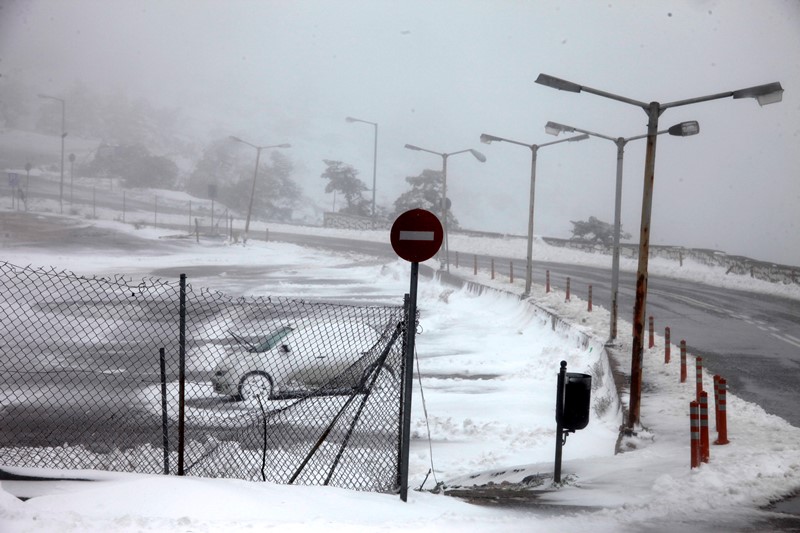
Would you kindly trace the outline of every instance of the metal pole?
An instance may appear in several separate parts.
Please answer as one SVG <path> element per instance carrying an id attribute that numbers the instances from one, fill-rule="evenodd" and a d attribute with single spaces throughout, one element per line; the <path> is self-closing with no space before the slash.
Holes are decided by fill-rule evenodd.
<path id="1" fill-rule="evenodd" d="M 243 238 L 243 243 L 246 243 L 248 235 L 250 221 L 256 185 L 256 182 L 259 164 L 260 159 L 261 147 L 257 147 L 257 155 L 250 197 L 246 221 Z"/>
<path id="2" fill-rule="evenodd" d="M 614 142 L 617 146 L 617 157 L 616 180 L 614 231 L 613 251 L 612 260 L 612 282 L 611 297 L 612 295 L 610 330 L 610 340 L 614 341 L 617 337 L 618 297 L 619 269 L 620 237 L 621 229 L 621 207 L 622 185 L 623 167 L 624 149 L 626 142 L 624 138 L 620 137 Z"/>
<path id="3" fill-rule="evenodd" d="M 61 99 L 57 99 L 61 102 L 62 109 L 61 148 L 60 180 L 60 211 L 63 215 L 63 199 L 64 177 L 64 164 L 65 142 L 65 138 L 67 134 L 65 127 L 65 109 L 66 105 L 65 100 Z"/>
<path id="4" fill-rule="evenodd" d="M 411 403 L 413 372 L 413 365 L 415 346 L 417 290 L 419 263 L 411 262 L 410 294 L 408 300 L 406 331 L 406 348 L 404 356 L 403 395 L 402 411 L 403 415 L 402 419 L 399 481 L 400 487 L 400 497 L 403 502 L 407 502 L 410 436 L 411 414 Z"/>
<path id="5" fill-rule="evenodd" d="M 657 134 L 659 117 L 662 111 L 658 102 L 651 102 L 647 109 L 649 119 L 648 124 L 647 145 L 644 176 L 642 208 L 635 304 L 634 309 L 634 316 L 632 348 L 630 401 L 628 427 L 632 429 L 639 423 L 642 385 L 642 372 L 644 328 L 648 279 L 648 263 L 653 189 Z"/>
<path id="6" fill-rule="evenodd" d="M 376 122 L 374 125 L 374 141 L 373 164 L 373 173 L 372 196 L 372 204 L 371 208 L 372 220 L 372 228 L 375 229 L 376 203 L 376 186 L 377 164 L 378 131 L 378 125 Z"/>
<path id="7" fill-rule="evenodd" d="M 160 355 L 161 392 L 162 408 L 162 440 L 164 459 L 164 474 L 169 476 L 169 448 L 168 425 L 167 400 L 166 375 L 165 349 L 163 347 L 159 349 Z"/>
<path id="8" fill-rule="evenodd" d="M 554 483 L 561 483 L 561 468 L 563 440 L 563 415 L 564 387 L 567 363 L 561 360 L 560 370 L 558 375 L 557 384 L 556 413 L 556 420 L 557 424 L 556 433 L 555 461 L 554 470 Z"/>
<path id="9" fill-rule="evenodd" d="M 448 154 L 442 154 L 443 162 L 443 187 L 442 200 L 443 228 L 445 248 L 445 263 L 447 272 L 449 273 L 449 247 L 447 213 L 448 215 L 447 198 L 447 164 Z"/>
<path id="10" fill-rule="evenodd" d="M 528 231 L 526 263 L 526 275 L 525 288 L 523 297 L 530 297 L 532 282 L 532 259 L 533 239 L 534 217 L 535 193 L 535 185 L 538 145 L 531 145 L 531 167 L 530 190 L 529 208 Z"/>
<path id="11" fill-rule="evenodd" d="M 180 274 L 179 317 L 179 398 L 178 443 L 178 469 L 177 473 L 180 477 L 184 475 L 184 458 L 185 436 L 185 339 L 186 317 L 186 274 Z"/>

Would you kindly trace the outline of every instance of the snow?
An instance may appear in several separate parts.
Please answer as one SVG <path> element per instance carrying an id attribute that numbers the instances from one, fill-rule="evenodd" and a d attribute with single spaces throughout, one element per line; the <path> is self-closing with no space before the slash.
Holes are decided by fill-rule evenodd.
<path id="1" fill-rule="evenodd" d="M 711 447 L 711 462 L 690 470 L 688 405 L 695 393 L 694 381 L 679 384 L 678 363 L 663 364 L 663 337 L 656 337 L 656 348 L 645 350 L 641 427 L 618 443 L 623 453 L 615 453 L 626 392 L 617 396 L 602 340 L 608 330 L 608 312 L 596 306 L 590 314 L 579 297 L 565 303 L 563 293 L 547 293 L 536 285 L 529 303 L 518 299 L 523 287 L 479 274 L 478 281 L 499 290 L 482 292 L 450 287 L 435 279 L 419 279 L 420 334 L 416 337 L 420 380 L 414 382 L 409 487 L 431 489 L 440 481 L 450 488 L 491 481 L 499 488 L 533 475 L 553 476 L 555 379 L 561 359 L 568 362 L 568 371 L 593 374 L 593 412 L 589 427 L 570 436 L 564 448 L 563 485 L 554 485 L 550 476 L 536 490 L 539 506 L 478 506 L 441 494 L 410 490 L 407 504 L 394 495 L 358 492 L 329 487 L 287 486 L 227 479 L 184 478 L 97 471 L 35 471 L 61 478 L 89 478 L 96 481 L 0 482 L 0 530 L 4 532 L 121 531 L 484 531 L 709 531 L 757 526 L 771 514 L 758 508 L 800 489 L 800 430 L 728 392 L 729 445 Z M 3 259 L 15 264 L 50 266 L 83 274 L 145 276 L 161 268 L 220 267 L 222 274 L 191 277 L 192 284 L 233 292 L 399 304 L 408 288 L 409 263 L 350 254 L 334 254 L 283 243 L 249 241 L 247 246 L 185 240 L 163 245 L 174 231 L 132 227 L 118 222 L 97 220 L 91 224 L 153 240 L 152 251 L 121 256 L 89 250 L 65 252 L 3 247 Z M 761 293 L 775 290 L 770 284 L 707 267 L 653 260 L 650 271 Z M 450 251 L 525 257 L 519 240 L 453 236 Z M 539 260 L 606 265 L 610 258 L 547 246 L 538 239 L 534 252 Z M 616 357 L 622 370 L 630 367 L 630 326 L 622 323 Z M 268 273 L 250 281 L 226 274 L 225 267 L 262 266 Z M 387 232 L 334 232 L 338 236 L 387 242 Z M 273 231 L 328 233 L 332 230 L 270 225 Z M 554 329 L 548 312 L 568 320 Z M 800 297 L 793 287 L 781 286 L 779 294 Z M 33 498 L 23 502 L 11 494 L 25 492 Z M 708 391 L 713 369 L 707 369 L 705 387 Z M 636 269 L 623 258 L 623 268 Z M 717 438 L 711 421 L 711 441 Z"/>

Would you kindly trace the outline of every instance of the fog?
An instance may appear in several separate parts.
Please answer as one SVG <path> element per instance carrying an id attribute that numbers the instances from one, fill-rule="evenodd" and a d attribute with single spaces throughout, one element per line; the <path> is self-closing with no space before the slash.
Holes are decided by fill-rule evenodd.
<path id="1" fill-rule="evenodd" d="M 754 99 L 725 99 L 668 109 L 660 118 L 662 129 L 687 119 L 700 121 L 700 135 L 684 138 L 663 135 L 658 138 L 651 243 L 707 248 L 800 266 L 800 4 L 797 0 L 597 1 L 563 2 L 552 0 L 254 1 L 5 1 L 0 10 L 0 76 L 23 79 L 42 93 L 59 96 L 79 82 L 96 91 L 117 91 L 170 108 L 179 108 L 184 118 L 182 136 L 199 144 L 232 134 L 260 145 L 290 143 L 297 179 L 310 197 L 327 206 L 322 159 L 340 160 L 356 166 L 364 183 L 372 182 L 373 127 L 344 121 L 348 115 L 378 124 L 377 203 L 388 206 L 409 187 L 403 178 L 441 167 L 441 157 L 403 148 L 408 143 L 442 153 L 475 148 L 488 157 L 484 164 L 463 153 L 448 160 L 448 197 L 463 228 L 523 234 L 527 231 L 530 149 L 506 143 L 480 144 L 481 132 L 536 145 L 557 140 L 544 132 L 545 122 L 554 121 L 618 138 L 646 133 L 647 116 L 642 109 L 592 94 L 558 91 L 534 83 L 540 72 L 644 102 L 670 102 L 779 81 L 785 90 L 782 103 L 760 107 Z M 596 138 L 543 148 L 538 152 L 535 229 L 537 235 L 569 237 L 573 221 L 594 217 L 613 222 L 616 148 L 610 141 Z M 626 145 L 622 226 L 638 240 L 642 194 L 645 141 Z"/>

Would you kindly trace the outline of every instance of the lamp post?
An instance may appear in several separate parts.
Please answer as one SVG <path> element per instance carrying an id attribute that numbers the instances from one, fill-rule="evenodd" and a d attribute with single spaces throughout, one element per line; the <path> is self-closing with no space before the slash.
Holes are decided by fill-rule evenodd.
<path id="1" fill-rule="evenodd" d="M 617 150 L 616 185 L 615 202 L 614 229 L 612 261 L 612 285 L 611 292 L 612 298 L 609 342 L 615 340 L 617 336 L 618 298 L 619 263 L 619 256 L 621 225 L 621 206 L 623 163 L 625 145 L 630 141 L 645 138 L 646 134 L 627 138 L 617 137 L 617 138 L 594 132 L 557 123 L 551 121 L 546 124 L 545 131 L 550 134 L 557 135 L 562 132 L 578 132 L 609 140 L 615 143 Z M 690 136 L 699 133 L 699 124 L 694 120 L 677 124 L 666 130 L 658 131 L 657 135 L 666 133 L 677 136 Z"/>
<path id="2" fill-rule="evenodd" d="M 371 211 L 372 223 L 372 228 L 375 229 L 376 203 L 376 183 L 377 161 L 378 125 L 377 123 L 351 117 L 347 117 L 345 119 L 348 123 L 359 122 L 372 125 L 374 128 L 374 139 L 373 162 L 373 172 L 372 195 Z"/>
<path id="3" fill-rule="evenodd" d="M 756 99 L 761 106 L 781 101 L 783 90 L 778 82 L 732 91 L 724 92 L 662 104 L 656 101 L 648 103 L 610 93 L 544 74 L 539 74 L 536 83 L 560 90 L 579 93 L 583 91 L 639 107 L 648 114 L 647 146 L 645 161 L 643 194 L 637 277 L 635 305 L 634 305 L 630 403 L 627 429 L 631 430 L 639 423 L 641 398 L 643 344 L 648 271 L 648 261 L 656 146 L 659 117 L 666 109 L 730 97 L 735 99 L 752 97 Z"/>
<path id="4" fill-rule="evenodd" d="M 442 220 L 445 246 L 445 264 L 447 272 L 449 272 L 449 249 L 447 215 L 449 208 L 447 204 L 447 161 L 450 156 L 463 153 L 470 153 L 480 162 L 486 162 L 486 157 L 480 152 L 473 149 L 468 149 L 447 153 L 442 153 L 430 150 L 406 143 L 405 148 L 410 150 L 421 151 L 437 155 L 442 157 L 443 188 L 440 211 Z"/>
<path id="5" fill-rule="evenodd" d="M 526 299 L 530 295 L 532 282 L 532 257 L 534 220 L 535 186 L 537 155 L 539 148 L 566 142 L 574 142 L 587 139 L 589 136 L 585 134 L 557 141 L 540 144 L 529 144 L 486 134 L 480 136 L 481 143 L 489 144 L 494 141 L 505 142 L 527 147 L 531 150 L 531 164 L 530 187 L 529 210 L 527 241 L 526 272 L 525 289 L 523 295 Z"/>
<path id="6" fill-rule="evenodd" d="M 60 174 L 60 186 L 59 193 L 60 211 L 63 215 L 63 200 L 64 178 L 64 166 L 65 138 L 67 134 L 65 127 L 65 111 L 66 103 L 64 99 L 43 94 L 38 94 L 37 97 L 44 99 L 51 99 L 60 102 L 61 106 L 61 151 Z"/>
<path id="7" fill-rule="evenodd" d="M 235 136 L 230 136 L 231 140 L 247 145 L 256 149 L 257 153 L 253 179 L 247 214 L 243 238 L 243 244 L 245 244 L 247 240 L 255 192 L 256 182 L 258 171 L 261 151 L 265 149 L 276 148 L 288 148 L 292 146 L 286 143 L 277 145 L 261 146 L 254 145 Z"/>
<path id="8" fill-rule="evenodd" d="M 74 162 L 76 158 L 75 154 L 71 153 L 69 156 L 70 166 L 70 205 L 74 204 L 73 203 L 73 194 L 74 172 Z"/>

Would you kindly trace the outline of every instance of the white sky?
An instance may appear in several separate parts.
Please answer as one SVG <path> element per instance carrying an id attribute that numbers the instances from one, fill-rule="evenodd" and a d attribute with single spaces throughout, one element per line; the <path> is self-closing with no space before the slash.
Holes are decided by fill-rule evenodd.
<path id="1" fill-rule="evenodd" d="M 761 108 L 752 100 L 723 100 L 668 110 L 660 119 L 663 127 L 685 120 L 699 120 L 702 133 L 689 139 L 659 137 L 651 243 L 706 247 L 788 264 L 800 265 L 800 179 L 800 2 L 793 0 L 605 1 L 351 1 L 74 1 L 3 2 L 0 12 L 0 67 L 4 76 L 19 69 L 44 92 L 56 94 L 77 80 L 99 89 L 117 87 L 165 105 L 180 106 L 196 122 L 189 135 L 201 139 L 236 134 L 257 144 L 291 143 L 301 181 L 312 196 L 322 199 L 322 159 L 340 159 L 357 167 L 368 186 L 372 178 L 372 127 L 343 121 L 348 115 L 379 123 L 378 202 L 388 204 L 407 188 L 404 178 L 441 165 L 440 157 L 403 149 L 406 142 L 444 153 L 475 147 L 489 157 L 484 165 L 465 154 L 449 160 L 448 189 L 455 213 L 464 227 L 519 233 L 526 232 L 530 152 L 520 146 L 478 143 L 481 132 L 539 145 L 556 139 L 544 134 L 544 124 L 550 120 L 614 136 L 628 137 L 645 133 L 646 114 L 640 109 L 592 95 L 559 92 L 533 83 L 540 72 L 642 101 L 671 102 L 780 80 L 786 92 L 782 103 Z M 612 222 L 616 150 L 608 140 L 594 140 L 548 147 L 539 151 L 535 233 L 552 236 L 569 236 L 572 221 L 594 215 Z M 638 239 L 645 142 L 635 140 L 626 148 L 623 227 Z"/>
<path id="2" fill-rule="evenodd" d="M 415 531 L 439 532 L 664 531 L 738 531 L 768 517 L 756 509 L 800 487 L 800 429 L 729 393 L 728 402 L 729 446 L 711 446 L 711 460 L 698 469 L 690 470 L 687 406 L 696 392 L 693 379 L 680 385 L 678 361 L 663 365 L 663 339 L 657 335 L 656 347 L 645 351 L 646 384 L 642 402 L 642 425 L 637 436 L 622 441 L 636 450 L 614 455 L 620 413 L 614 404 L 601 416 L 594 410 L 588 427 L 570 436 L 564 449 L 564 487 L 543 496 L 544 501 L 581 507 L 524 510 L 470 505 L 452 498 L 410 490 L 408 504 L 391 495 L 348 491 L 329 487 L 301 487 L 235 480 L 133 475 L 104 472 L 48 472 L 56 476 L 98 479 L 90 483 L 0 482 L 0 523 L 9 531 L 64 532 L 247 531 L 332 532 Z M 419 292 L 421 334 L 416 339 L 432 442 L 429 448 L 418 382 L 414 383 L 410 486 L 420 487 L 433 458 L 437 479 L 451 486 L 473 482 L 518 482 L 527 475 L 552 472 L 554 445 L 554 389 L 558 362 L 567 359 L 570 371 L 591 373 L 596 386 L 591 395 L 596 405 L 613 390 L 613 383 L 603 372 L 603 340 L 608 329 L 608 312 L 598 307 L 590 314 L 578 296 L 565 304 L 562 292 L 548 293 L 537 285 L 533 300 L 597 336 L 588 346 L 582 346 L 573 330 L 552 331 L 550 322 L 514 295 L 456 290 L 422 277 Z M 283 243 L 250 242 L 247 247 L 180 241 L 165 254 L 164 230 L 136 229 L 120 223 L 97 221 L 100 226 L 154 240 L 152 249 L 122 256 L 82 250 L 59 254 L 20 248 L 6 248 L 5 258 L 11 262 L 67 268 L 81 274 L 145 276 L 157 268 L 206 265 L 274 265 L 273 273 L 249 280 L 250 294 L 315 295 L 344 300 L 375 296 L 376 285 L 387 303 L 398 304 L 399 294 L 408 288 L 409 264 L 399 259 L 376 265 L 373 258 L 332 254 Z M 6 392 L 1 403 L 36 402 L 35 393 Z M 214 276 L 191 282 L 213 288 L 228 288 L 225 276 Z M 452 375 L 496 374 L 492 379 L 460 379 Z M 764 285 L 745 276 L 742 282 L 758 292 Z M 620 328 L 621 342 L 630 344 L 630 326 Z M 24 504 L 11 495 L 15 493 L 36 496 Z M 572 251 L 560 259 L 580 261 L 581 253 Z M 322 290 L 315 280 L 338 280 Z M 725 278 L 725 274 L 706 268 L 706 276 Z M 520 292 L 521 286 L 504 284 L 502 289 Z M 150 447 L 147 451 L 160 460 L 160 450 Z M 706 369 L 707 389 L 714 368 Z M 716 438 L 713 422 L 709 436 Z"/>

